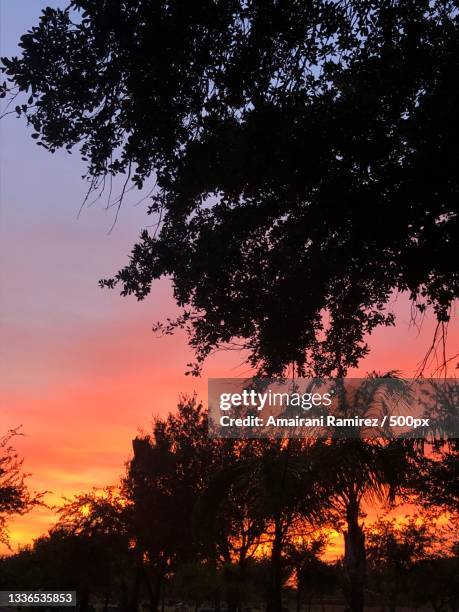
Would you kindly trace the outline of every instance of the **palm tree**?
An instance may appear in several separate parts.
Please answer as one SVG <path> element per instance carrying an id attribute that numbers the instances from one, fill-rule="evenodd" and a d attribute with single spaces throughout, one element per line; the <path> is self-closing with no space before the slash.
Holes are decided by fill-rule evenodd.
<path id="1" fill-rule="evenodd" d="M 301 524 L 302 528 L 308 525 L 316 527 L 323 517 L 327 507 L 327 490 L 320 478 L 319 465 L 313 462 L 313 444 L 305 440 L 297 439 L 264 439 L 262 440 L 247 440 L 241 444 L 239 459 L 231 466 L 226 467 L 216 474 L 201 504 L 202 517 L 205 513 L 217 516 L 219 508 L 229 494 L 243 495 L 247 503 L 248 518 L 258 524 L 268 536 L 270 548 L 269 573 L 267 600 L 267 612 L 282 612 L 282 588 L 287 577 L 284 565 L 285 547 L 294 526 Z"/>
<path id="2" fill-rule="evenodd" d="M 397 494 L 407 482 L 413 464 L 411 460 L 416 452 L 416 441 L 389 439 L 387 428 L 378 432 L 378 437 L 369 437 L 369 432 L 357 427 L 352 438 L 340 438 L 323 440 L 316 447 L 322 464 L 324 477 L 328 482 L 332 492 L 332 503 L 338 526 L 344 533 L 344 566 L 346 581 L 346 592 L 349 608 L 352 612 L 362 612 L 364 608 L 364 592 L 366 569 L 365 535 L 362 521 L 363 515 L 363 505 L 373 505 L 393 502 Z M 397 400 L 406 402 L 410 396 L 410 390 L 406 382 L 398 378 L 394 371 L 381 376 L 373 373 L 355 387 L 343 380 L 337 383 L 338 413 L 343 416 L 367 416 L 385 412 L 390 401 Z"/>

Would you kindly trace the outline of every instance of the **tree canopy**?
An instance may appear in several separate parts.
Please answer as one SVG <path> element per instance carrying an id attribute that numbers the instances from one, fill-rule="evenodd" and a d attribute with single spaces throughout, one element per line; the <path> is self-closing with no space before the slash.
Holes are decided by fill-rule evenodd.
<path id="1" fill-rule="evenodd" d="M 21 515 L 25 514 L 35 507 L 43 504 L 42 498 L 46 492 L 38 493 L 29 490 L 26 481 L 28 474 L 23 471 L 23 462 L 18 453 L 12 445 L 12 439 L 16 436 L 20 435 L 20 427 L 15 429 L 10 430 L 5 434 L 0 436 L 0 543 L 4 544 L 9 547 L 8 522 L 14 515 Z"/>
<path id="2" fill-rule="evenodd" d="M 441 325 L 449 320 L 451 302 L 459 293 L 455 248 L 458 236 L 457 198 L 458 194 L 459 3 L 455 0 L 206 0 L 199 2 L 136 0 L 72 0 L 66 10 L 46 8 L 37 25 L 21 38 L 22 56 L 2 59 L 7 79 L 2 88 L 4 96 L 26 95 L 14 111 L 26 117 L 38 144 L 50 150 L 80 148 L 92 190 L 108 190 L 114 175 L 124 175 L 125 183 L 117 201 L 120 206 L 130 180 L 139 188 L 154 180 L 149 211 L 157 219 L 156 231 L 143 230 L 126 267 L 101 284 L 121 287 L 122 293 L 146 298 L 154 280 L 166 275 L 172 279 L 175 297 L 184 314 L 165 326 L 166 333 L 178 325 L 186 327 L 197 356 L 194 373 L 213 349 L 236 342 L 248 350 L 250 363 L 265 374 L 277 374 L 293 361 L 301 373 L 342 374 L 368 352 L 364 337 L 377 326 L 394 324 L 388 301 L 393 291 L 405 291 L 420 310 L 432 306 Z"/>

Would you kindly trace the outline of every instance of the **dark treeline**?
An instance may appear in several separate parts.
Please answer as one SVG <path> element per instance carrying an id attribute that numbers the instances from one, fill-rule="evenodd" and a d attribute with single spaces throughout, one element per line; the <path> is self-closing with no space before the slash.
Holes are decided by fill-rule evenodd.
<path id="1" fill-rule="evenodd" d="M 450 444 L 428 451 L 417 442 L 346 440 L 341 441 L 209 439 L 207 413 L 194 398 L 183 398 L 176 413 L 155 421 L 152 432 L 133 440 L 133 454 L 119 487 L 79 495 L 59 509 L 59 519 L 50 532 L 16 554 L 1 559 L 0 588 L 76 589 L 82 611 L 97 603 L 103 610 L 115 603 L 121 611 L 137 611 L 143 603 L 151 610 L 163 609 L 179 601 L 191 606 L 235 611 L 256 605 L 274 611 L 323 603 L 347 605 L 349 610 L 363 609 L 363 601 L 392 611 L 400 604 L 414 609 L 427 604 L 437 611 L 458 609 L 459 550 L 453 529 L 457 498 L 457 448 Z M 365 526 L 365 508 L 389 509 L 402 500 L 417 504 L 416 513 L 399 523 L 386 517 Z M 332 529 L 344 535 L 345 551 L 343 558 L 330 564 L 322 560 Z M 443 513 L 451 520 L 442 529 L 435 517 Z"/>

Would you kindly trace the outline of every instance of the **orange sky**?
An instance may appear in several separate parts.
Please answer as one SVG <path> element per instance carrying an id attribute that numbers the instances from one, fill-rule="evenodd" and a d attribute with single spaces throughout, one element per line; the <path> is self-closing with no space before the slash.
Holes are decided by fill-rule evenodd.
<path id="1" fill-rule="evenodd" d="M 243 356 L 232 353 L 214 356 L 207 364 L 201 379 L 186 377 L 183 371 L 192 357 L 183 335 L 157 339 L 151 331 L 151 324 L 175 311 L 167 281 L 158 284 L 153 297 L 141 303 L 98 288 L 97 281 L 115 272 L 123 263 L 141 228 L 152 222 L 145 214 L 145 204 L 136 206 L 138 193 L 127 200 L 114 231 L 108 234 L 114 215 L 99 202 L 75 219 L 86 190 L 80 175 L 85 171 L 77 156 L 58 153 L 53 156 L 35 145 L 23 122 L 11 117 L 1 123 L 0 296 L 0 310 L 2 318 L 0 434 L 21 424 L 24 435 L 15 444 L 25 460 L 25 471 L 31 472 L 30 485 L 37 490 L 51 490 L 48 501 L 56 504 L 63 496 L 116 482 L 130 453 L 130 443 L 139 428 L 148 429 L 154 414 L 164 415 L 175 407 L 179 394 L 195 392 L 205 400 L 207 376 L 244 377 L 249 370 L 242 364 Z M 359 371 L 397 369 L 411 377 L 431 340 L 434 321 L 427 319 L 420 334 L 409 326 L 409 311 L 403 298 L 398 306 L 399 321 L 396 329 L 377 330 L 372 341 L 373 351 Z M 43 4 L 63 5 L 59 2 L 40 2 L 24 4 L 2 2 L 2 54 L 14 53 L 17 39 L 35 20 Z M 54 519 L 51 510 L 39 509 L 10 523 L 13 546 L 27 542 L 45 531 Z M 459 345 L 459 327 L 457 322 L 450 326 L 449 345 L 452 350 Z"/>
<path id="2" fill-rule="evenodd" d="M 108 306 L 114 310 L 104 319 L 76 324 L 71 331 L 59 325 L 54 334 L 38 323 L 25 327 L 8 327 L 7 345 L 13 359 L 22 361 L 6 364 L 13 374 L 3 387 L 0 431 L 22 424 L 25 436 L 17 440 L 16 446 L 25 459 L 25 470 L 32 472 L 30 484 L 38 490 L 50 490 L 49 501 L 57 504 L 63 496 L 116 482 L 130 453 L 130 443 L 139 428 L 148 429 L 154 415 L 163 415 L 174 408 L 180 393 L 196 391 L 205 401 L 207 376 L 245 376 L 247 367 L 240 365 L 241 357 L 230 353 L 210 360 L 201 379 L 195 379 L 182 375 L 190 356 L 184 336 L 156 338 L 150 330 L 157 308 L 154 304 L 123 300 L 114 294 L 107 294 Z M 420 336 L 401 322 L 398 328 L 376 332 L 373 352 L 363 365 L 363 370 L 397 368 L 410 376 L 428 344 L 433 325 L 426 325 Z M 15 545 L 29 541 L 44 531 L 54 519 L 51 511 L 39 509 L 12 522 L 11 535 Z M 168 301 L 166 287 L 160 287 L 161 300 Z M 449 341 L 457 343 L 458 335 L 456 326 Z M 93 273 L 88 269 L 88 285 L 93 279 Z"/>

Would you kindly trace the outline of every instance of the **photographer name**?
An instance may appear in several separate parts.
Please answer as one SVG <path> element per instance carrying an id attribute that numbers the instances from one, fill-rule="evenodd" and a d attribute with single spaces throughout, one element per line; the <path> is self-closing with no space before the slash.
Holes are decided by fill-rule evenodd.
<path id="1" fill-rule="evenodd" d="M 231 417 L 223 414 L 220 418 L 220 426 L 225 427 L 296 427 L 322 428 L 325 427 L 341 427 L 348 428 L 365 427 L 380 428 L 388 424 L 393 427 L 403 427 L 407 426 L 413 428 L 429 426 L 429 419 L 423 418 L 415 418 L 411 416 L 394 415 L 390 416 L 385 415 L 381 418 L 364 418 L 356 416 L 346 418 L 329 415 L 312 418 L 306 418 L 297 416 L 290 418 L 270 416 L 266 420 L 259 416 L 250 415 L 245 417 Z"/>

